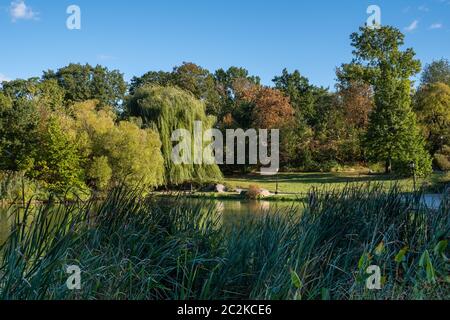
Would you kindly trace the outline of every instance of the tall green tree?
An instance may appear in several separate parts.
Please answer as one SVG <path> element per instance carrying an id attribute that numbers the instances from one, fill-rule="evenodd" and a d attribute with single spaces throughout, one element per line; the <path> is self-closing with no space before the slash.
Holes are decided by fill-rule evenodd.
<path id="1" fill-rule="evenodd" d="M 206 108 L 206 113 L 212 115 L 217 116 L 220 110 L 219 99 L 219 95 L 216 87 L 216 83 L 213 75 L 207 70 L 193 63 L 187 62 L 183 62 L 183 64 L 174 68 L 172 73 L 173 77 L 173 83 L 182 89 L 190 92 L 198 99 L 204 101 Z"/>
<path id="2" fill-rule="evenodd" d="M 191 133 L 191 137 L 194 137 L 194 121 L 201 121 L 203 126 L 203 130 L 207 130 L 213 126 L 216 118 L 206 115 L 204 103 L 196 98 L 191 94 L 176 87 L 144 86 L 135 90 L 135 94 L 129 98 L 126 105 L 127 111 L 130 116 L 142 118 L 144 125 L 149 128 L 155 128 L 159 133 L 162 144 L 162 151 L 164 159 L 166 183 L 176 185 L 191 182 L 197 182 L 220 181 L 222 177 L 220 170 L 216 164 L 174 164 L 172 157 L 172 151 L 173 145 L 172 138 L 172 134 L 175 130 L 184 129 Z M 192 138 L 192 150 L 194 149 L 194 143 Z"/>
<path id="3" fill-rule="evenodd" d="M 15 100 L 11 100 L 1 93 L 0 95 L 0 170 L 13 171 L 19 171 L 26 172 L 33 167 L 39 144 L 39 129 L 40 119 L 38 111 L 34 102 L 23 98 Z"/>
<path id="4" fill-rule="evenodd" d="M 360 157 L 355 155 L 360 153 L 359 148 L 355 143 L 355 132 L 348 124 L 344 124 L 343 117 L 343 111 L 338 102 L 340 97 L 326 88 L 314 86 L 297 70 L 291 73 L 284 69 L 281 75 L 274 78 L 275 87 L 284 93 L 290 100 L 295 110 L 295 123 L 291 128 L 290 132 L 284 132 L 289 138 L 284 141 L 294 157 L 290 162 L 290 166 L 308 170 L 329 170 L 332 165 L 346 161 L 357 162 Z"/>
<path id="5" fill-rule="evenodd" d="M 87 169 L 86 181 L 89 186 L 101 191 L 112 185 L 124 183 L 130 186 L 143 185 L 147 187 L 156 187 L 164 184 L 164 165 L 161 150 L 161 142 L 156 131 L 149 129 L 142 129 L 135 123 L 128 121 L 116 122 L 116 116 L 111 107 L 100 107 L 98 101 L 91 100 L 74 105 L 74 126 L 77 133 L 77 140 L 80 146 L 79 153 L 84 157 L 84 165 Z"/>
<path id="6" fill-rule="evenodd" d="M 290 102 L 297 114 L 297 116 L 301 116 L 309 125 L 313 125 L 315 121 L 315 112 L 316 90 L 314 86 L 310 84 L 308 79 L 300 74 L 301 73 L 297 70 L 290 74 L 287 69 L 283 69 L 281 76 L 277 76 L 272 80 L 275 84 L 275 88 L 283 92 L 290 100 Z"/>
<path id="7" fill-rule="evenodd" d="M 83 172 L 75 138 L 61 120 L 66 116 L 54 111 L 49 113 L 47 108 L 37 106 L 38 100 L 31 100 L 21 96 L 9 106 L 0 106 L 0 147 L 1 151 L 0 162 L 0 170 L 19 172 L 25 176 L 39 181 L 51 191 L 62 192 L 72 187 L 79 189 L 83 187 Z"/>
<path id="8" fill-rule="evenodd" d="M 71 139 L 67 129 L 60 120 L 65 117 L 62 106 L 64 92 L 54 80 L 40 80 L 36 77 L 26 80 L 16 80 L 5 83 L 0 91 L 3 100 L 0 104 L 0 147 L 2 151 L 0 159 L 0 169 L 19 172 L 26 176 L 41 181 L 50 191 L 61 192 L 71 187 L 83 188 L 83 174 L 80 163 L 75 139 Z"/>
<path id="9" fill-rule="evenodd" d="M 220 104 L 218 91 L 216 89 L 216 84 L 214 76 L 206 69 L 191 62 L 184 62 L 179 66 L 174 67 L 172 72 L 167 72 L 161 71 L 157 72 L 153 71 L 148 72 L 140 77 L 134 77 L 131 81 L 130 90 L 130 94 L 134 94 L 137 88 L 150 84 L 162 86 L 176 86 L 193 94 L 198 99 L 199 99 L 205 102 L 207 114 L 218 115 Z"/>
<path id="10" fill-rule="evenodd" d="M 43 109 L 47 109 L 48 112 L 58 110 L 56 109 L 61 109 L 64 101 L 64 90 L 58 85 L 57 81 L 53 79 L 49 80 L 42 80 L 36 77 L 28 79 L 19 79 L 5 82 L 0 90 L 4 96 L 9 98 L 10 101 L 23 100 L 33 100 L 38 108 Z"/>
<path id="11" fill-rule="evenodd" d="M 431 63 L 426 65 L 422 73 L 421 81 L 423 86 L 424 85 L 440 82 L 444 83 L 450 86 L 450 62 L 446 59 L 442 59 L 431 62 Z"/>
<path id="12" fill-rule="evenodd" d="M 173 76 L 172 72 L 160 71 L 150 71 L 139 77 L 134 76 L 131 80 L 129 91 L 130 95 L 133 95 L 137 89 L 145 85 L 155 85 L 164 86 L 173 85 Z"/>
<path id="13" fill-rule="evenodd" d="M 78 102 L 94 99 L 98 100 L 103 105 L 109 105 L 117 107 L 120 105 L 126 92 L 127 86 L 123 78 L 123 74 L 116 70 L 110 71 L 105 67 L 98 65 L 94 67 L 88 64 L 84 65 L 78 64 L 71 64 L 67 66 L 59 69 L 56 72 L 51 70 L 44 72 L 43 79 L 48 80 L 54 79 L 65 90 L 65 100 L 68 104 Z"/>
<path id="14" fill-rule="evenodd" d="M 426 84 L 421 86 L 415 96 L 414 110 L 416 113 L 426 138 L 429 151 L 433 154 L 442 149 L 444 145 L 450 145 L 450 86 L 444 83 L 437 82 L 435 83 Z"/>
<path id="15" fill-rule="evenodd" d="M 61 117 L 55 114 L 50 117 L 40 135 L 39 149 L 36 153 L 34 167 L 30 172 L 29 176 L 42 182 L 47 189 L 53 192 L 62 193 L 72 188 L 76 190 L 85 188 L 84 181 L 84 170 L 81 165 L 82 160 L 78 151 L 78 146 L 74 132 L 70 132 L 65 125 L 64 116 Z"/>
<path id="16" fill-rule="evenodd" d="M 132 96 L 138 88 L 146 85 L 169 86 L 175 86 L 193 94 L 196 99 L 202 100 L 205 104 L 207 114 L 215 116 L 220 122 L 225 115 L 230 114 L 242 107 L 240 97 L 240 93 L 251 86 L 259 84 L 260 80 L 258 77 L 250 76 L 247 70 L 243 68 L 231 67 L 227 70 L 219 69 L 214 74 L 202 67 L 190 62 L 184 62 L 179 66 L 174 67 L 171 72 L 159 71 L 150 71 L 140 77 L 134 77 L 131 81 L 129 92 Z"/>
<path id="17" fill-rule="evenodd" d="M 218 120 L 220 124 L 235 122 L 242 128 L 246 128 L 245 124 L 241 122 L 240 117 L 243 116 L 242 118 L 244 122 L 250 119 L 244 115 L 248 115 L 247 105 L 246 101 L 243 101 L 243 93 L 248 90 L 260 84 L 260 78 L 257 76 L 253 76 L 244 68 L 232 66 L 226 70 L 222 69 L 217 70 L 214 75 L 219 96 L 220 109 L 218 113 Z"/>
<path id="18" fill-rule="evenodd" d="M 384 161 L 386 173 L 391 172 L 392 168 L 399 173 L 409 171 L 408 164 L 414 161 L 416 172 L 427 175 L 431 170 L 431 159 L 424 146 L 424 140 L 416 123 L 416 118 L 411 107 L 411 84 L 410 77 L 414 75 L 420 71 L 420 62 L 416 60 L 414 51 L 409 48 L 402 52 L 401 47 L 404 43 L 404 35 L 394 27 L 384 26 L 378 29 L 374 29 L 366 27 L 361 27 L 360 32 L 356 32 L 351 35 L 354 59 L 351 65 L 344 68 L 354 70 L 353 74 L 359 76 L 373 86 L 375 106 L 369 117 L 369 125 L 365 140 L 367 155 L 372 161 Z"/>

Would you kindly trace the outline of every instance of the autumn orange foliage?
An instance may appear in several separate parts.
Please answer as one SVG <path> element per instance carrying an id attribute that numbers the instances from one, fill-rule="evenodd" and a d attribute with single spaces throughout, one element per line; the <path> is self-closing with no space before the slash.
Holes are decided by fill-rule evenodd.
<path id="1" fill-rule="evenodd" d="M 294 110 L 291 105 L 289 99 L 279 90 L 267 87 L 255 86 L 243 92 L 243 99 L 248 102 L 254 104 L 254 106 L 251 117 L 253 126 L 256 128 L 271 129 L 279 129 L 292 120 L 294 115 Z"/>

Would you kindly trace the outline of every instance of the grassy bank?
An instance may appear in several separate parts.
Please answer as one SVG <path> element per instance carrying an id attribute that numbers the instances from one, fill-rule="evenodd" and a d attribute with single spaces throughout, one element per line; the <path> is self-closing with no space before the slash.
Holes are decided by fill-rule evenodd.
<path id="1" fill-rule="evenodd" d="M 405 198 L 396 188 L 386 192 L 375 186 L 369 189 L 347 188 L 339 192 L 311 194 L 302 214 L 293 209 L 283 212 L 250 218 L 229 225 L 223 223 L 223 215 L 207 203 L 191 205 L 188 200 L 154 199 L 142 199 L 139 192 L 116 188 L 103 203 L 80 203 L 64 206 L 40 206 L 35 213 L 31 207 L 17 217 L 13 233 L 0 250 L 0 299 L 293 299 L 449 299 L 448 257 L 449 251 L 447 244 L 450 229 L 449 198 L 445 199 L 441 210 L 435 211 L 423 207 L 417 197 Z M 69 291 L 65 284 L 68 276 L 65 271 L 66 265 L 79 265 L 82 271 L 82 290 Z M 378 265 L 382 271 L 382 289 L 373 291 L 365 287 L 367 265 Z"/>
<path id="2" fill-rule="evenodd" d="M 186 197 L 192 199 L 217 200 L 237 200 L 239 201 L 248 199 L 236 192 L 217 193 L 215 192 L 197 192 L 190 194 L 186 194 Z M 279 194 L 277 195 L 273 194 L 273 195 L 259 199 L 261 200 L 275 202 L 284 202 L 301 201 L 305 201 L 308 197 L 304 194 L 300 195 L 292 194 Z M 175 194 L 172 196 L 176 196 Z"/>
<path id="3" fill-rule="evenodd" d="M 226 184 L 233 188 L 247 188 L 251 185 L 256 185 L 274 192 L 278 180 L 278 189 L 280 193 L 308 193 L 311 188 L 343 189 L 348 184 L 359 186 L 364 185 L 369 183 L 381 185 L 384 190 L 388 190 L 395 185 L 405 191 L 413 191 L 413 178 L 401 178 L 393 176 L 377 174 L 378 175 L 369 175 L 356 172 L 348 172 L 346 173 L 279 173 L 278 177 L 274 176 L 264 176 L 257 174 L 253 174 L 241 176 L 232 176 L 225 179 Z M 442 185 L 450 183 L 450 175 L 443 173 L 435 173 L 426 178 L 417 178 L 417 187 L 426 187 L 432 192 L 436 189 L 440 189 Z"/>
<path id="4" fill-rule="evenodd" d="M 243 176 L 229 176 L 225 178 L 225 183 L 230 190 L 241 189 L 248 189 L 252 184 L 271 191 L 273 195 L 264 198 L 263 200 L 277 202 L 306 201 L 309 193 L 312 189 L 330 191 L 344 190 L 347 187 L 370 187 L 370 185 L 377 185 L 377 187 L 387 192 L 394 187 L 406 193 L 410 193 L 414 191 L 414 184 L 412 178 L 397 178 L 392 176 L 380 175 L 370 175 L 351 172 L 345 173 L 279 173 L 277 178 L 273 176 L 264 176 L 257 174 L 250 174 Z M 424 192 L 431 193 L 442 193 L 446 187 L 450 184 L 450 175 L 445 173 L 435 173 L 426 178 L 417 178 L 416 187 Z M 232 191 L 224 193 L 206 192 L 185 193 L 186 197 L 197 199 L 224 200 L 241 200 L 244 198 L 236 192 Z M 277 180 L 279 194 L 274 194 L 277 189 Z"/>

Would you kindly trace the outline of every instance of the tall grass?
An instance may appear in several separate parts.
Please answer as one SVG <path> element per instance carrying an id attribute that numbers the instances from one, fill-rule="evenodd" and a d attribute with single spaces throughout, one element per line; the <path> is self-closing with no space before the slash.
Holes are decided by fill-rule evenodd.
<path id="1" fill-rule="evenodd" d="M 366 187 L 348 187 L 340 191 L 318 192 L 312 191 L 305 206 L 243 220 L 232 224 L 224 223 L 222 213 L 217 211 L 213 203 L 195 204 L 181 198 L 174 200 L 142 198 L 139 191 L 117 188 L 102 202 L 77 203 L 65 206 L 47 205 L 34 208 L 28 206 L 23 214 L 18 214 L 11 235 L 0 249 L 0 299 L 449 299 L 449 278 L 448 243 L 450 224 L 449 196 L 444 194 L 444 200 L 438 211 L 428 208 L 420 202 L 420 195 L 405 196 L 395 188 L 386 193 L 380 186 Z M 79 265 L 82 271 L 82 289 L 71 291 L 66 288 L 66 265 Z M 368 290 L 366 286 L 366 268 L 370 265 L 378 265 L 382 272 L 382 290 Z"/>

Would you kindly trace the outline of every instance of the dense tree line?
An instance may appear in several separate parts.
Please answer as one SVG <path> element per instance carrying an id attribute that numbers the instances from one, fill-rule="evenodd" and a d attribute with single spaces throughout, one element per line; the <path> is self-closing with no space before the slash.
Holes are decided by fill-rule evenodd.
<path id="1" fill-rule="evenodd" d="M 315 86 L 297 70 L 291 72 L 285 69 L 273 79 L 273 86 L 261 85 L 260 78 L 239 67 L 232 67 L 213 72 L 187 61 L 171 71 L 150 71 L 127 84 L 119 71 L 99 66 L 72 64 L 57 70 L 46 70 L 41 77 L 3 82 L 0 88 L 0 171 L 17 173 L 40 182 L 49 190 L 63 192 L 70 188 L 102 191 L 115 184 L 123 182 L 133 185 L 143 184 L 153 187 L 221 180 L 222 173 L 257 170 L 259 166 L 247 166 L 217 165 L 174 165 L 170 160 L 171 132 L 179 127 L 193 131 L 193 121 L 202 120 L 206 128 L 281 129 L 281 170 L 329 170 L 343 166 L 381 164 L 387 173 L 410 174 L 410 164 L 414 162 L 417 173 L 426 175 L 431 171 L 433 159 L 435 168 L 445 170 L 450 169 L 450 64 L 444 58 L 424 67 L 420 83 L 415 90 L 411 79 L 422 68 L 412 49 L 403 50 L 404 36 L 395 28 L 383 27 L 379 29 L 362 28 L 351 36 L 354 58 L 350 63 L 342 64 L 336 71 L 336 90 Z"/>

